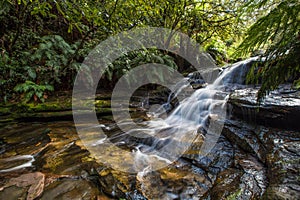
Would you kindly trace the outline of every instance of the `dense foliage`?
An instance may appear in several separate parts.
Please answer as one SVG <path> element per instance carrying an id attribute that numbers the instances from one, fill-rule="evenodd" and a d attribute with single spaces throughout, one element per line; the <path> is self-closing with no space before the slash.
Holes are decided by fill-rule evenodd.
<path id="1" fill-rule="evenodd" d="M 201 1 L 172 0 L 162 1 L 154 0 L 150 1 L 130 0 L 126 1 L 116 0 L 112 1 L 86 0 L 75 1 L 69 0 L 61 1 L 39 0 L 2 0 L 0 4 L 0 21 L 1 25 L 0 36 L 0 48 L 1 52 L 0 65 L 1 74 L 0 79 L 0 98 L 5 101 L 17 97 L 15 92 L 24 93 L 30 93 L 25 100 L 34 99 L 44 100 L 42 93 L 52 87 L 56 90 L 71 90 L 74 78 L 81 62 L 93 47 L 111 35 L 139 26 L 148 26 L 163 27 L 181 31 L 187 34 L 205 46 L 220 63 L 227 59 L 226 50 L 230 48 L 236 40 L 232 35 L 242 35 L 235 21 L 239 1 L 215 1 L 211 0 Z M 136 52 L 114 63 L 105 74 L 104 79 L 111 85 L 124 73 L 143 60 L 149 60 L 168 63 L 174 67 L 174 61 L 177 65 L 182 72 L 185 68 L 184 61 L 177 57 L 170 57 L 166 52 L 151 51 L 143 53 Z M 27 88 L 40 88 L 36 94 Z M 138 58 L 129 61 L 133 54 Z"/>
<path id="2" fill-rule="evenodd" d="M 0 5 L 0 21 L 1 25 L 0 34 L 0 101 L 6 101 L 19 98 L 19 94 L 27 101 L 31 100 L 44 101 L 52 90 L 70 90 L 77 72 L 80 68 L 80 64 L 91 49 L 111 35 L 140 26 L 146 26 L 163 27 L 183 32 L 203 46 L 220 65 L 231 60 L 231 56 L 242 39 L 247 28 L 252 22 L 257 22 L 248 30 L 246 39 L 240 47 L 245 54 L 260 48 L 267 49 L 267 57 L 272 58 L 274 53 L 278 59 L 269 60 L 270 66 L 262 69 L 264 80 L 261 94 L 263 94 L 277 85 L 287 78 L 277 77 L 285 69 L 284 73 L 294 75 L 298 71 L 290 70 L 295 63 L 290 63 L 290 67 L 280 67 L 285 61 L 279 62 L 279 58 L 288 57 L 284 60 L 289 60 L 299 49 L 299 40 L 297 36 L 299 28 L 299 4 L 296 0 L 288 1 L 247 1 L 246 6 L 243 0 L 168 0 L 164 1 L 154 0 L 149 1 L 133 0 L 81 0 L 77 1 L 69 0 L 60 1 L 42 0 L 1 0 Z M 105 87 L 112 87 L 119 77 L 134 67 L 146 61 L 155 62 L 166 64 L 181 71 L 185 71 L 188 65 L 181 57 L 153 49 L 135 52 L 125 55 L 110 65 L 103 78 Z M 266 15 L 262 15 L 264 6 L 270 6 L 270 12 Z M 280 70 L 274 71 L 271 67 L 275 62 Z M 269 73 L 274 73 L 273 78 L 267 79 Z M 189 47 L 184 47 L 180 51 L 187 52 Z M 289 50 L 289 54 L 281 53 Z"/>
<path id="3" fill-rule="evenodd" d="M 256 70 L 254 67 L 248 77 L 248 81 L 252 83 L 257 83 L 261 82 L 261 88 L 258 94 L 258 100 L 261 101 L 269 91 L 276 89 L 281 84 L 287 81 L 294 81 L 295 88 L 300 88 L 300 9 L 300 2 L 297 0 L 283 0 L 277 1 L 261 0 L 257 1 L 251 0 L 245 6 L 245 14 L 250 13 L 256 10 L 266 10 L 267 12 L 252 25 L 247 32 L 245 40 L 242 43 L 239 48 L 239 52 L 245 55 L 246 54 L 254 52 L 260 49 L 265 51 L 264 52 L 261 58 L 264 64 L 260 69 Z"/>

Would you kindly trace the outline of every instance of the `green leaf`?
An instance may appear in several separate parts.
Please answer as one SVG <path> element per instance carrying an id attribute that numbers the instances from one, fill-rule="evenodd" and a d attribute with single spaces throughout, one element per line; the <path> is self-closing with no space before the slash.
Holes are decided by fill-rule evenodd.
<path id="1" fill-rule="evenodd" d="M 35 93 L 37 97 L 41 100 L 43 97 L 43 91 L 38 91 Z"/>
<path id="2" fill-rule="evenodd" d="M 155 55 L 153 55 L 153 57 L 156 61 L 157 62 L 161 64 L 164 64 L 164 60 L 161 56 Z"/>
<path id="3" fill-rule="evenodd" d="M 52 91 L 54 91 L 54 87 L 51 85 L 45 85 L 45 90 Z"/>
<path id="4" fill-rule="evenodd" d="M 19 92 L 24 92 L 23 84 L 19 84 L 14 87 L 14 91 Z"/>
<path id="5" fill-rule="evenodd" d="M 296 89 L 300 89 L 300 79 L 296 81 L 295 82 L 295 87 Z"/>
<path id="6" fill-rule="evenodd" d="M 28 91 L 30 92 L 26 93 L 25 98 L 25 102 L 27 102 L 31 100 L 35 93 L 34 91 Z"/>
<path id="7" fill-rule="evenodd" d="M 35 80 L 37 75 L 35 70 L 29 67 L 28 67 L 27 71 L 30 78 L 33 78 L 31 79 Z"/>
<path id="8" fill-rule="evenodd" d="M 68 31 L 68 33 L 71 33 L 72 32 L 73 26 L 72 24 L 69 24 Z"/>

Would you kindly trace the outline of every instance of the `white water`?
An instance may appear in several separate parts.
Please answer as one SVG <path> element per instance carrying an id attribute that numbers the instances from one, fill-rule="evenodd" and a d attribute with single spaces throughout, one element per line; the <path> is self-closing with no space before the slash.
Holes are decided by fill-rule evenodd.
<path id="1" fill-rule="evenodd" d="M 21 156 L 17 156 L 8 158 L 1 160 L 4 162 L 10 162 L 22 160 L 26 161 L 28 161 L 22 164 L 11 168 L 0 170 L 0 173 L 16 171 L 17 170 L 29 167 L 30 167 L 34 166 L 32 164 L 35 160 L 33 156 L 31 155 L 19 155 Z"/>
<path id="2" fill-rule="evenodd" d="M 213 148 L 217 141 L 223 128 L 222 123 L 225 119 L 227 115 L 226 110 L 226 102 L 228 98 L 223 91 L 227 87 L 232 87 L 236 88 L 240 83 L 241 77 L 236 78 L 238 73 L 245 73 L 248 64 L 256 58 L 252 58 L 232 65 L 224 70 L 214 82 L 206 87 L 196 90 L 193 94 L 186 98 L 182 98 L 185 88 L 190 87 L 186 79 L 175 85 L 175 88 L 169 98 L 169 101 L 176 97 L 181 104 L 169 114 L 165 119 L 160 117 L 165 110 L 161 106 L 157 112 L 150 116 L 154 117 L 149 121 L 138 123 L 138 127 L 133 126 L 128 120 L 117 124 L 118 126 L 127 127 L 124 133 L 117 132 L 108 137 L 97 138 L 96 142 L 92 140 L 87 145 L 93 147 L 93 152 L 100 161 L 109 164 L 114 168 L 120 170 L 134 172 L 144 172 L 159 169 L 166 166 L 175 161 L 188 150 L 196 138 L 202 138 L 203 142 L 199 153 L 203 156 L 207 154 Z M 130 146 L 131 152 L 125 151 L 111 144 L 110 141 L 117 145 L 126 146 Z M 93 135 L 89 130 L 87 135 Z M 234 80 L 238 80 L 237 85 Z M 95 136 L 98 131 L 95 130 Z"/>
<path id="3" fill-rule="evenodd" d="M 179 106 L 165 119 L 158 118 L 162 113 L 162 109 L 158 110 L 157 114 L 153 114 L 154 118 L 150 121 L 145 122 L 146 128 L 142 130 L 131 130 L 130 134 L 137 131 L 141 131 L 156 138 L 151 146 L 146 146 L 142 144 L 137 147 L 136 162 L 147 162 L 143 167 L 147 167 L 151 162 L 148 161 L 149 157 L 154 155 L 170 161 L 173 161 L 181 155 L 178 154 L 182 153 L 189 148 L 195 137 L 200 134 L 197 130 L 201 127 L 211 134 L 205 136 L 211 138 L 208 140 L 217 140 L 218 134 L 220 133 L 214 133 L 213 129 L 217 132 L 222 130 L 216 130 L 219 128 L 209 127 L 207 124 L 210 119 L 219 120 L 224 120 L 226 116 L 226 107 L 225 107 L 228 96 L 223 96 L 218 95 L 218 92 L 222 91 L 225 87 L 242 84 L 245 80 L 242 79 L 246 72 L 249 63 L 257 58 L 252 58 L 247 60 L 239 62 L 225 69 L 217 79 L 211 84 L 204 88 L 196 90 L 191 96 L 181 101 Z M 184 88 L 188 87 L 187 80 L 183 80 L 179 85 L 178 89 L 170 95 L 168 101 L 170 102 L 172 97 L 173 98 L 177 97 Z M 214 142 L 208 141 L 206 147 L 202 149 L 203 151 L 212 149 L 212 147 L 208 145 L 214 145 Z M 140 137 L 142 133 L 140 133 L 134 136 Z"/>

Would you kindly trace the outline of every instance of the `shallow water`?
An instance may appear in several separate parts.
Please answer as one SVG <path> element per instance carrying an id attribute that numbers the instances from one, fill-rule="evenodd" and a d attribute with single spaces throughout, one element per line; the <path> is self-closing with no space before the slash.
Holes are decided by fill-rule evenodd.
<path id="1" fill-rule="evenodd" d="M 219 82 L 212 86 L 197 90 L 188 98 L 178 97 L 183 93 L 185 97 L 191 94 L 184 81 L 177 88 L 181 91 L 169 96 L 167 103 L 171 104 L 173 98 L 182 99 L 179 105 L 170 113 L 160 107 L 151 110 L 151 104 L 148 105 L 149 109 L 136 107 L 132 108 L 131 113 L 132 120 L 137 123 L 138 128 L 125 118 L 118 124 L 111 120 L 113 116 L 102 116 L 97 126 L 91 126 L 87 123 L 82 125 L 85 129 L 85 134 L 79 136 L 72 121 L 31 122 L 23 123 L 14 121 L 0 124 L 0 199 L 121 199 L 234 199 L 258 199 L 262 198 L 271 199 L 299 199 L 300 139 L 299 130 L 286 130 L 244 121 L 256 112 L 244 112 L 244 117 L 222 115 L 225 108 L 225 103 L 229 88 L 223 88 Z M 251 100 L 247 101 L 247 89 L 239 89 L 233 96 L 244 103 L 239 105 L 243 109 L 248 109 L 247 103 L 251 104 Z M 211 124 L 221 128 L 221 132 L 215 139 L 215 143 L 209 143 L 216 135 L 209 128 Z M 286 103 L 293 100 L 294 104 L 289 109 L 294 109 L 299 105 L 296 100 L 285 98 Z M 226 74 L 230 74 L 230 70 L 224 73 L 218 81 L 222 80 Z M 99 128 L 105 134 L 99 135 Z M 268 108 L 271 113 L 277 110 Z M 277 106 L 276 102 L 272 101 L 272 105 Z M 225 126 L 218 126 L 221 122 Z M 223 89 L 227 92 L 219 92 Z"/>

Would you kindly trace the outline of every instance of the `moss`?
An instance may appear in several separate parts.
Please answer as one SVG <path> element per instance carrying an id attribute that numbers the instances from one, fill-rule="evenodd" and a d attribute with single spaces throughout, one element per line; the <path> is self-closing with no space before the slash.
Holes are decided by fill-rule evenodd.
<path id="1" fill-rule="evenodd" d="M 63 159 L 59 154 L 58 156 L 54 157 L 50 157 L 46 158 L 45 162 L 46 160 L 46 162 L 45 166 L 43 166 L 44 168 L 49 169 L 53 172 L 55 172 L 57 168 L 61 165 L 63 165 L 64 160 Z"/>
<path id="2" fill-rule="evenodd" d="M 43 103 L 30 102 L 28 103 L 21 103 L 23 102 L 18 103 L 0 104 L 0 116 L 15 113 L 25 113 L 46 112 L 52 112 L 72 110 L 72 98 L 71 96 L 68 96 L 64 97 L 60 97 L 49 99 Z M 101 108 L 110 108 L 111 106 L 110 96 L 108 95 L 100 95 L 102 96 L 97 96 L 96 100 L 89 100 L 82 102 L 85 106 L 95 106 L 97 112 L 110 112 L 110 110 Z"/>
<path id="3" fill-rule="evenodd" d="M 0 105 L 0 111 L 1 115 L 7 114 L 18 113 L 24 113 L 43 112 L 56 111 L 60 111 L 71 110 L 72 108 L 72 106 L 71 99 L 68 99 L 64 101 L 56 101 L 41 103 L 13 103 L 5 105 Z"/>
<path id="4" fill-rule="evenodd" d="M 15 103 L 0 104 L 0 122 L 5 122 L 13 121 L 14 119 L 27 121 L 43 119 L 44 118 L 50 119 L 57 117 L 60 119 L 65 119 L 67 120 L 72 119 L 72 98 L 69 94 L 64 96 L 58 96 L 55 98 L 47 99 L 45 102 L 41 103 L 34 102 L 24 103 L 23 102 Z M 82 102 L 85 106 L 89 106 L 96 107 L 96 112 L 98 116 L 111 115 L 111 104 L 110 100 L 107 95 L 103 95 L 103 100 L 101 96 L 97 96 L 97 100 L 89 100 Z"/>
<path id="5" fill-rule="evenodd" d="M 95 99 L 98 100 L 111 100 L 111 94 L 107 93 L 109 94 L 104 94 L 96 95 Z"/>
<path id="6" fill-rule="evenodd" d="M 110 108 L 111 106 L 111 101 L 109 100 L 95 100 L 95 107 L 98 108 Z"/>
<path id="7" fill-rule="evenodd" d="M 110 115 L 112 113 L 111 108 L 96 108 L 96 111 L 97 115 L 102 115 L 109 114 Z"/>
<path id="8" fill-rule="evenodd" d="M 6 115 L 10 113 L 10 108 L 6 107 L 0 107 L 0 117 L 2 115 Z"/>
<path id="9" fill-rule="evenodd" d="M 235 192 L 231 194 L 227 197 L 226 196 L 226 200 L 236 200 L 242 193 L 242 189 L 240 189 Z"/>
<path id="10" fill-rule="evenodd" d="M 60 111 L 71 110 L 72 108 L 72 106 L 71 99 L 67 99 L 66 101 L 62 101 L 48 102 L 37 104 L 31 103 L 26 105 L 30 106 L 29 107 L 29 111 L 37 112 L 50 111 Z"/>

